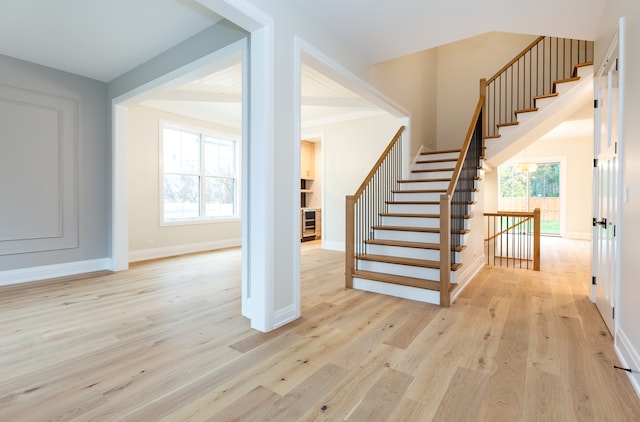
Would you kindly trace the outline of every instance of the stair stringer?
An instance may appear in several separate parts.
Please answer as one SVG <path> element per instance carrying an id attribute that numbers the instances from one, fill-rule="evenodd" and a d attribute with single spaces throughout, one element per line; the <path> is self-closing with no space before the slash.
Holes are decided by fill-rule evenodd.
<path id="1" fill-rule="evenodd" d="M 526 114 L 530 116 L 520 116 L 518 125 L 505 127 L 500 129 L 500 137 L 486 141 L 486 161 L 493 167 L 497 167 L 551 130 L 557 126 L 582 107 L 585 101 L 593 101 L 593 66 L 584 66 L 578 70 L 580 80 L 566 83 L 567 86 L 562 88 L 558 96 L 537 101 L 538 111 Z"/>
<path id="2" fill-rule="evenodd" d="M 468 222 L 470 231 L 467 236 L 465 243 L 466 248 L 460 253 L 460 262 L 462 266 L 456 273 L 456 288 L 452 291 L 451 303 L 454 303 L 456 299 L 464 290 L 469 284 L 475 276 L 484 266 L 486 261 L 484 243 L 484 232 L 486 228 L 484 220 L 484 196 L 485 182 L 482 177 L 478 182 L 478 191 L 475 196 L 475 203 L 472 207 L 472 216 Z"/>

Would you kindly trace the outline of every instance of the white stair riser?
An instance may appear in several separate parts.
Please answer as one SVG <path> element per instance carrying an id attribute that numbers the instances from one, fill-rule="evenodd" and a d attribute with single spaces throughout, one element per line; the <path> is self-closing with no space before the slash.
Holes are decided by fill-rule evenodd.
<path id="1" fill-rule="evenodd" d="M 439 162 L 422 162 L 424 163 L 417 162 L 412 170 L 426 170 L 441 169 L 454 168 L 456 164 L 456 161 L 443 161 Z"/>
<path id="2" fill-rule="evenodd" d="M 409 217 L 382 216 L 382 225 L 387 226 L 413 227 L 428 228 L 434 228 L 439 227 L 439 218 L 410 217 Z"/>
<path id="3" fill-rule="evenodd" d="M 582 77 L 580 78 L 589 76 L 593 74 L 593 66 L 582 66 L 577 68 L 577 76 Z"/>
<path id="4" fill-rule="evenodd" d="M 375 230 L 374 235 L 375 239 L 385 240 L 406 241 L 416 242 L 433 243 L 439 243 L 440 238 L 439 233 L 412 232 L 408 231 L 385 230 Z"/>
<path id="5" fill-rule="evenodd" d="M 355 289 L 367 291 L 409 299 L 437 305 L 440 305 L 440 294 L 438 291 L 423 289 L 400 285 L 380 282 L 357 277 L 353 277 L 353 288 Z"/>
<path id="6" fill-rule="evenodd" d="M 411 180 L 433 179 L 436 178 L 444 178 L 451 179 L 453 174 L 452 169 L 447 171 L 443 171 L 421 172 L 412 172 L 411 176 Z"/>
<path id="7" fill-rule="evenodd" d="M 440 208 L 439 204 L 390 204 L 388 208 L 390 213 L 399 213 L 422 214 L 440 214 Z"/>
<path id="8" fill-rule="evenodd" d="M 389 256 L 396 257 L 402 257 L 435 261 L 440 261 L 440 250 L 415 248 L 396 246 L 381 245 L 369 244 L 366 249 L 368 254 Z M 460 253 L 456 251 L 453 255 L 456 262 L 460 262 Z"/>
<path id="9" fill-rule="evenodd" d="M 410 258 L 435 261 L 439 261 L 440 257 L 440 251 L 438 250 L 406 247 L 369 244 L 366 248 L 368 254 Z"/>
<path id="10" fill-rule="evenodd" d="M 576 85 L 580 82 L 578 81 L 573 81 L 571 82 L 567 82 L 556 84 L 556 92 L 560 95 L 569 91 Z"/>
<path id="11" fill-rule="evenodd" d="M 417 161 L 424 160 L 434 160 L 453 159 L 457 159 L 459 155 L 459 152 L 451 152 L 447 153 L 441 153 L 420 155 L 420 156 Z"/>
<path id="12" fill-rule="evenodd" d="M 538 108 L 543 108 L 551 104 L 556 101 L 559 97 L 560 96 L 552 96 L 554 97 L 549 97 L 538 99 L 537 98 L 534 105 Z"/>
<path id="13" fill-rule="evenodd" d="M 358 258 L 357 263 L 357 268 L 360 270 L 410 277 L 426 279 L 436 281 L 440 280 L 440 270 L 438 269 L 426 268 L 413 266 L 371 261 L 359 260 Z"/>
<path id="14" fill-rule="evenodd" d="M 444 189 L 448 189 L 450 181 L 446 180 L 447 181 L 424 181 L 418 182 L 404 183 L 400 184 L 400 190 L 429 190 Z"/>
<path id="15" fill-rule="evenodd" d="M 441 192 L 418 192 L 420 193 L 412 192 L 397 192 L 393 194 L 393 200 L 396 201 L 428 201 L 426 202 L 440 201 L 440 198 L 443 193 Z"/>

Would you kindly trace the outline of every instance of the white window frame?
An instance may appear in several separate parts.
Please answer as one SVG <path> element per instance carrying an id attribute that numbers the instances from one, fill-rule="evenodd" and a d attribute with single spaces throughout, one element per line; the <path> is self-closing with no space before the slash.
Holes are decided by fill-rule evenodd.
<path id="1" fill-rule="evenodd" d="M 158 186 L 159 198 L 159 213 L 158 217 L 160 226 L 174 226 L 234 222 L 240 222 L 241 198 L 240 190 L 242 181 L 241 178 L 242 173 L 241 168 L 242 151 L 241 138 L 228 133 L 224 133 L 206 128 L 192 125 L 165 120 L 159 120 L 159 154 L 158 158 L 159 168 Z M 196 133 L 200 135 L 200 159 L 201 163 L 200 170 L 200 216 L 196 217 L 172 220 L 164 220 L 164 165 L 163 161 L 164 153 L 164 128 Z M 204 163 L 205 159 L 204 154 L 204 146 L 203 137 L 208 136 L 219 139 L 232 141 L 235 145 L 234 157 L 235 161 L 235 169 L 234 216 L 210 217 L 204 216 L 206 204 L 204 200 L 205 184 L 206 177 Z"/>

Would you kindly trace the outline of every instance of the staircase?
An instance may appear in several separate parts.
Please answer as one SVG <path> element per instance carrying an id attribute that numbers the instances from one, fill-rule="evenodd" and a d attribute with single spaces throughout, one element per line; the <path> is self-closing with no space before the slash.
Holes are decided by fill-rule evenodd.
<path id="1" fill-rule="evenodd" d="M 481 267 L 476 261 L 471 262 L 469 271 L 462 270 L 466 247 L 480 242 L 480 249 L 484 249 L 482 232 L 475 236 L 471 230 L 483 232 L 473 223 L 475 198 L 480 186 L 480 175 L 484 161 L 501 159 L 523 145 L 528 136 L 542 136 L 550 123 L 556 125 L 570 113 L 571 92 L 583 94 L 591 83 L 588 57 L 593 57 L 593 44 L 582 41 L 540 37 L 487 81 L 481 80 L 481 94 L 462 147 L 458 150 L 420 153 L 412 166 L 409 179 L 402 179 L 402 127 L 398 132 L 355 194 L 346 198 L 346 237 L 345 284 L 347 288 L 354 288 L 447 306 Z M 573 73 L 567 77 L 568 67 Z"/>
<path id="2" fill-rule="evenodd" d="M 380 282 L 425 290 L 412 292 L 412 299 L 417 294 L 425 301 L 432 303 L 439 303 L 440 297 L 441 246 L 440 237 L 440 199 L 447 191 L 457 162 L 460 155 L 460 150 L 455 151 L 429 152 L 421 153 L 416 161 L 409 180 L 398 180 L 399 189 L 392 190 L 392 199 L 384 202 L 388 209 L 380 214 L 381 220 L 380 224 L 372 226 L 372 238 L 365 240 L 365 252 L 356 256 L 356 269 L 353 273 L 354 287 L 363 286 L 371 286 L 372 282 Z M 460 253 L 466 246 L 460 245 L 453 250 L 453 263 L 450 268 L 451 292 L 455 287 L 455 273 L 461 266 Z M 394 288 L 401 294 L 410 290 Z M 469 232 L 466 228 L 458 232 L 463 235 Z M 470 208 L 466 214 L 470 216 Z"/>

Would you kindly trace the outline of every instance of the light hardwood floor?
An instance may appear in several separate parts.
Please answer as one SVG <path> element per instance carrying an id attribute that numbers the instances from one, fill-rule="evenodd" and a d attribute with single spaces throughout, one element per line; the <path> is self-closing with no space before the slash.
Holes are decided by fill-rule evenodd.
<path id="1" fill-rule="evenodd" d="M 130 271 L 116 274 L 97 274 L 0 288 L 0 421 L 90 420 L 101 421 L 251 421 L 255 420 L 446 421 L 640 421 L 640 402 L 624 373 L 611 367 L 616 361 L 611 337 L 586 293 L 589 277 L 589 243 L 547 239 L 543 243 L 542 272 L 486 267 L 450 309 L 343 288 L 343 253 L 322 251 L 316 242 L 303 245 L 302 319 L 266 335 L 250 330 L 248 321 L 240 316 L 240 251 L 226 250 L 134 265 Z"/>

